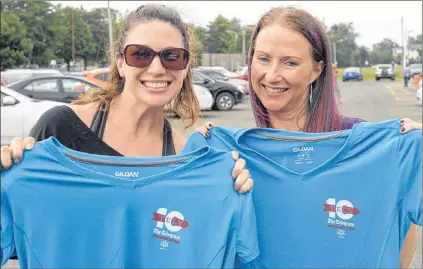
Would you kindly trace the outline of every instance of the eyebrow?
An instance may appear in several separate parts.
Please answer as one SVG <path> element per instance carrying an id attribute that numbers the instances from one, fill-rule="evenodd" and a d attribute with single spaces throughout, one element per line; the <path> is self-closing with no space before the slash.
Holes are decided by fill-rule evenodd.
<path id="1" fill-rule="evenodd" d="M 288 59 L 295 58 L 301 60 L 303 60 L 303 58 L 296 56 L 282 56 L 284 57 L 279 57 L 283 59 Z M 268 55 L 270 54 L 264 51 L 259 50 L 255 50 L 256 53 L 262 53 Z"/>

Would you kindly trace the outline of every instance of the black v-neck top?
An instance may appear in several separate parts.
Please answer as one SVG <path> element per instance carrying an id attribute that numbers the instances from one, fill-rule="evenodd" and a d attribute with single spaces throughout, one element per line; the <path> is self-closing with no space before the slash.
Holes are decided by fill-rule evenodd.
<path id="1" fill-rule="evenodd" d="M 102 140 L 105 124 L 105 120 L 107 120 L 107 114 L 103 113 L 103 111 L 99 111 L 95 114 L 91 128 L 86 125 L 75 113 L 72 109 L 65 105 L 55 107 L 45 112 L 40 118 L 31 131 L 30 136 L 34 137 L 37 142 L 48 138 L 52 136 L 56 138 L 61 144 L 71 149 L 87 153 L 114 156 L 121 156 L 123 155 L 111 147 Z M 172 135 L 172 130 L 169 122 L 165 119 L 162 156 L 174 155 L 175 153 L 174 145 Z M 93 124 L 97 121 L 103 124 Z"/>

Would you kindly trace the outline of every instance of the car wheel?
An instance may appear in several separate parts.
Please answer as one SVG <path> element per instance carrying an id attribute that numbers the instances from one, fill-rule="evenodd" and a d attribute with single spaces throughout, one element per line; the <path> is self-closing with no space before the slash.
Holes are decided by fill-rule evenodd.
<path id="1" fill-rule="evenodd" d="M 233 95 L 227 92 L 223 92 L 218 95 L 216 99 L 215 105 L 218 110 L 225 111 L 231 110 L 235 104 L 235 99 Z"/>

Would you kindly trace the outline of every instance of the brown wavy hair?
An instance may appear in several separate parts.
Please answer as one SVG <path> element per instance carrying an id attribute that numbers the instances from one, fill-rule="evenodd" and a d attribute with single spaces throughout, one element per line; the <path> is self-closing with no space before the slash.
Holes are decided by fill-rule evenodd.
<path id="1" fill-rule="evenodd" d="M 117 65 L 117 59 L 122 56 L 120 52 L 125 44 L 128 32 L 134 25 L 151 21 L 163 21 L 177 28 L 182 34 L 185 48 L 190 52 L 188 72 L 186 77 L 183 82 L 182 88 L 175 98 L 172 103 L 167 105 L 167 110 L 169 108 L 177 113 L 183 121 L 185 129 L 191 127 L 198 121 L 200 114 L 200 107 L 193 88 L 191 66 L 194 64 L 195 56 L 198 50 L 198 43 L 193 30 L 190 26 L 184 23 L 177 11 L 164 5 L 151 4 L 141 6 L 127 15 L 123 21 L 119 34 L 110 51 L 111 68 L 108 80 L 108 87 L 102 89 L 98 88 L 92 89 L 85 94 L 81 95 L 78 99 L 72 102 L 74 104 L 86 104 L 96 102 L 103 102 L 108 105 L 123 91 L 125 80 L 120 76 Z"/>

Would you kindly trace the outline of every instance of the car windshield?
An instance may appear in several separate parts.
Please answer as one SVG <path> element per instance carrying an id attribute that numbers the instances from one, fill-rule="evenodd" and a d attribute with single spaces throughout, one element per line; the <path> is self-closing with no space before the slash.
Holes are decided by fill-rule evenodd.
<path id="1" fill-rule="evenodd" d="M 389 66 L 379 66 L 378 68 L 382 70 L 383 71 L 387 71 L 391 69 Z"/>

